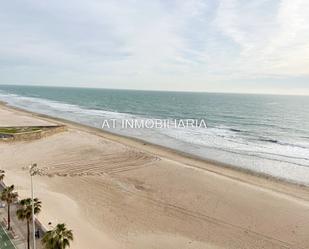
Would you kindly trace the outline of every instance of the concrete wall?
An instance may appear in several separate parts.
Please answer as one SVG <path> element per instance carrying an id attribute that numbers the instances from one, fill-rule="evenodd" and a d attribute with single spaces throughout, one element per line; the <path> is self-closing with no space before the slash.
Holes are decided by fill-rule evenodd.
<path id="1" fill-rule="evenodd" d="M 0 142 L 7 142 L 24 141 L 28 141 L 43 138 L 57 133 L 62 132 L 67 130 L 67 127 L 63 125 L 58 125 L 60 126 L 36 126 L 36 127 L 41 129 L 42 130 L 19 133 L 11 134 L 6 134 L 3 136 L 0 135 Z"/>

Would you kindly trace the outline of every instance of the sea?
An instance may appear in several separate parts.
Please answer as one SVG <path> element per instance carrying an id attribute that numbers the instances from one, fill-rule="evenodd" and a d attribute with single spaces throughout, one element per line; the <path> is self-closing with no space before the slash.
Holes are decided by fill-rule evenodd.
<path id="1" fill-rule="evenodd" d="M 6 102 L 10 105 L 31 111 L 73 121 L 119 134 L 140 139 L 167 147 L 212 161 L 304 185 L 309 185 L 309 96 L 299 96 L 208 93 L 122 90 L 83 88 L 24 86 L 0 85 L 0 100 Z M 207 126 L 182 126 L 172 125 L 168 127 L 125 127 L 121 125 L 107 127 L 102 125 L 106 121 L 116 120 L 117 124 L 124 120 L 170 120 L 171 123 L 187 119 L 194 120 L 204 120 Z"/>

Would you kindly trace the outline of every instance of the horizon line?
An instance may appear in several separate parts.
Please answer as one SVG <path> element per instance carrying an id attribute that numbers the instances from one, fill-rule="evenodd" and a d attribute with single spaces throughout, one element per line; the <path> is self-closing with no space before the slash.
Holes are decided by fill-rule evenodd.
<path id="1" fill-rule="evenodd" d="M 28 87 L 32 87 L 53 88 L 75 88 L 80 89 L 78 88 L 87 89 L 95 89 L 106 90 L 131 91 L 152 92 L 165 92 L 186 93 L 199 93 L 220 94 L 225 94 L 246 95 L 263 95 L 284 96 L 305 96 L 303 97 L 309 96 L 309 92 L 308 94 L 303 94 L 292 93 L 290 94 L 286 93 L 282 93 L 260 92 L 240 92 L 218 91 L 208 91 L 180 90 L 173 90 L 151 89 L 145 89 L 123 88 L 116 88 L 96 87 L 78 86 L 74 86 L 44 85 L 39 85 L 27 84 L 23 85 L 17 84 L 4 84 L 0 83 L 0 86 L 7 86 Z"/>

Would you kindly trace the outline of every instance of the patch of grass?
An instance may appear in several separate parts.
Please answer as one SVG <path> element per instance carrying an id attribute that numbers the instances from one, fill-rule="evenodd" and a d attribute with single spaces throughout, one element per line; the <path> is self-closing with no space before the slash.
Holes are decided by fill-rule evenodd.
<path id="1" fill-rule="evenodd" d="M 12 134 L 17 133 L 17 130 L 19 129 L 13 128 L 0 128 L 0 133 L 7 133 Z"/>
<path id="2" fill-rule="evenodd" d="M 22 133 L 26 132 L 37 131 L 41 130 L 40 128 L 36 127 L 3 127 L 1 128 L 0 126 L 0 133 L 7 134 L 11 134 Z"/>

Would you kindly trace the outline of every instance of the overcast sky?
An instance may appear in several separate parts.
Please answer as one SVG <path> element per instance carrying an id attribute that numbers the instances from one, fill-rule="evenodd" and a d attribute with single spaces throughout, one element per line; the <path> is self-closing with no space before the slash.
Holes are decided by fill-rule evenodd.
<path id="1" fill-rule="evenodd" d="M 303 0 L 170 0 L 82 0 L 10 0 L 1 2 L 0 13 L 0 84 L 18 84 L 114 88 L 205 91 L 234 92 L 252 92 L 309 94 L 309 0 Z"/>

